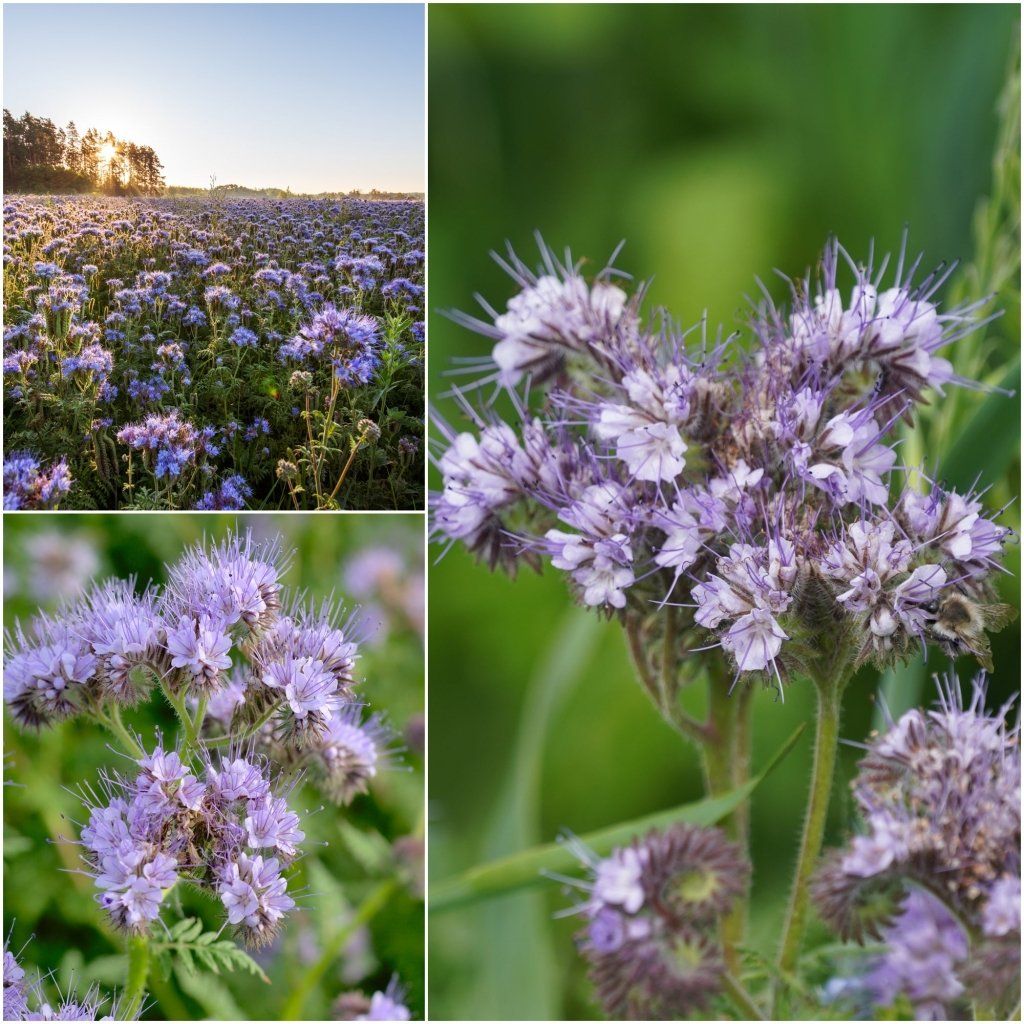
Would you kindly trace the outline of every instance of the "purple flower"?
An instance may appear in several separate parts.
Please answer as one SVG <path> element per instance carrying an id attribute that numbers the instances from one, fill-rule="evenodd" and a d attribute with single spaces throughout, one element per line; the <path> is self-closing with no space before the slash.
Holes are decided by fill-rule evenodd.
<path id="1" fill-rule="evenodd" d="M 707 1003 L 719 988 L 723 967 L 716 937 L 716 923 L 746 887 L 750 871 L 736 847 L 717 830 L 688 825 L 676 825 L 662 831 L 655 830 L 601 859 L 575 838 L 569 844 L 587 870 L 587 878 L 570 881 L 584 896 L 574 910 L 584 916 L 587 924 L 577 937 L 605 1012 L 612 1017 L 667 1019 L 690 1015 Z"/>
<path id="2" fill-rule="evenodd" d="M 283 798 L 273 798 L 268 795 L 261 800 L 249 800 L 248 813 L 243 823 L 247 833 L 247 841 L 249 846 L 256 849 L 271 848 L 287 861 L 296 857 L 297 845 L 304 839 L 304 834 L 298 827 L 299 819 L 298 815 L 290 811 Z"/>
<path id="3" fill-rule="evenodd" d="M 207 690 L 217 690 L 221 684 L 222 674 L 232 666 L 230 654 L 232 642 L 220 623 L 205 616 L 200 619 L 185 616 L 175 625 L 169 625 L 165 643 L 171 666 L 180 670 L 186 686 Z"/>
<path id="4" fill-rule="evenodd" d="M 63 498 L 71 489 L 72 479 L 66 458 L 53 463 L 48 470 L 43 470 L 38 460 L 26 453 L 16 453 L 5 456 L 3 468 L 4 488 L 4 509 L 8 511 L 35 509 L 56 509 Z"/>
<path id="5" fill-rule="evenodd" d="M 288 809 L 284 797 L 273 794 L 266 761 L 232 752 L 216 761 L 206 752 L 199 771 L 179 752 L 158 748 L 138 760 L 138 772 L 132 780 L 106 776 L 100 783 L 107 800 L 91 798 L 90 817 L 80 836 L 86 859 L 100 891 L 100 901 L 116 927 L 133 932 L 145 931 L 160 914 L 167 891 L 182 877 L 221 896 L 231 924 L 242 924 L 247 941 L 257 944 L 269 940 L 282 915 L 294 905 L 281 874 L 282 865 L 295 860 L 303 837 L 298 815 Z M 271 850 L 278 856 L 265 862 L 260 851 Z"/>
<path id="6" fill-rule="evenodd" d="M 348 804 L 358 795 L 367 792 L 370 781 L 383 769 L 390 765 L 397 752 L 395 745 L 395 734 L 382 715 L 372 714 L 364 718 L 362 706 L 350 703 L 337 713 L 333 714 L 315 751 L 325 790 L 336 802 Z"/>
<path id="7" fill-rule="evenodd" d="M 756 308 L 745 339 L 711 332 L 706 321 L 682 331 L 662 312 L 641 316 L 644 287 L 627 289 L 624 276 L 609 268 L 588 280 L 568 257 L 561 263 L 542 247 L 542 268 L 535 274 L 511 253 L 501 263 L 520 288 L 504 313 L 491 313 L 491 321 L 455 318 L 495 343 L 482 384 L 504 385 L 514 418 L 502 422 L 487 403 L 477 410 L 460 391 L 459 400 L 472 426 L 461 432 L 434 415 L 443 442 L 436 458 L 444 488 L 430 500 L 434 536 L 446 545 L 459 540 L 493 568 L 538 567 L 543 553 L 564 573 L 578 602 L 617 617 L 632 635 L 658 636 L 655 610 L 673 604 L 674 631 L 690 650 L 720 645 L 737 671 L 782 687 L 792 676 L 825 671 L 837 645 L 853 669 L 867 661 L 886 669 L 932 641 L 954 655 L 967 650 L 988 665 L 988 633 L 1006 622 L 1008 610 L 992 603 L 991 579 L 1008 532 L 984 514 L 979 499 L 935 488 L 925 497 L 892 486 L 899 466 L 894 426 L 933 390 L 958 381 L 936 351 L 977 328 L 979 304 L 941 313 L 935 295 L 946 274 L 912 284 L 913 266 L 901 252 L 891 288 L 881 286 L 887 265 L 859 267 L 832 241 L 825 252 L 821 283 L 795 279 L 788 311 L 767 300 Z M 848 263 L 854 280 L 848 300 L 840 293 L 839 272 Z M 952 627 L 950 601 L 963 600 L 964 609 Z"/>
<path id="8" fill-rule="evenodd" d="M 949 1008 L 965 989 L 957 977 L 957 969 L 968 954 L 967 938 L 957 921 L 937 899 L 920 890 L 909 892 L 903 903 L 901 912 L 883 932 L 881 937 L 887 948 L 886 952 L 874 965 L 864 980 L 875 1004 L 882 1007 L 890 1006 L 901 993 L 910 999 L 917 1020 L 949 1020 L 951 1012 Z"/>
<path id="9" fill-rule="evenodd" d="M 38 727 L 56 718 L 65 717 L 78 711 L 84 691 L 96 678 L 98 660 L 87 641 L 76 634 L 69 622 L 40 615 L 32 621 L 27 632 L 18 624 L 6 636 L 4 667 L 4 698 L 16 720 L 27 727 Z"/>
<path id="10" fill-rule="evenodd" d="M 242 853 L 222 871 L 218 888 L 221 900 L 228 913 L 228 922 L 239 927 L 239 932 L 248 946 L 258 949 L 272 941 L 283 916 L 296 905 L 287 892 L 287 884 L 280 874 L 280 865 L 276 858 L 265 859 L 259 855 L 252 857 Z"/>
<path id="11" fill-rule="evenodd" d="M 204 615 L 226 633 L 239 622 L 253 632 L 275 623 L 280 607 L 282 560 L 277 542 L 258 543 L 249 532 L 243 535 L 230 536 L 227 541 L 208 550 L 202 545 L 191 548 L 171 570 L 165 600 L 169 609 L 184 617 Z"/>
<path id="12" fill-rule="evenodd" d="M 823 917 L 845 938 L 879 937 L 891 948 L 878 970 L 879 1002 L 884 1005 L 904 990 L 923 1014 L 947 1018 L 947 1004 L 968 987 L 992 1006 L 1019 989 L 1020 879 L 1020 768 L 1019 725 L 1008 725 L 1005 707 L 994 716 L 984 712 L 984 675 L 975 679 L 970 705 L 964 708 L 957 679 L 951 676 L 940 683 L 940 704 L 929 712 L 910 710 L 870 744 L 852 789 L 865 827 L 844 849 L 832 852 L 821 868 L 811 890 Z M 976 936 L 968 962 L 966 938 L 960 921 Z M 902 891 L 910 892 L 902 903 L 893 901 Z"/>

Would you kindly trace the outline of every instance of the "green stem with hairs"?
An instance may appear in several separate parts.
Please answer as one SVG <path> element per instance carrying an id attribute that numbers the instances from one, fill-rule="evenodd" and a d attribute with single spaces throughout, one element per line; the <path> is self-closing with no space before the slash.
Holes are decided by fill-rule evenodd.
<path id="1" fill-rule="evenodd" d="M 721 795 L 733 789 L 733 773 L 736 760 L 736 751 L 739 699 L 730 695 L 724 681 L 711 674 L 708 680 L 708 712 L 714 740 L 704 745 L 704 766 L 707 792 L 712 797 Z M 736 974 L 740 968 L 739 945 L 742 941 L 746 911 L 742 900 L 737 900 L 729 914 L 722 919 L 720 929 L 724 959 L 729 970 Z M 729 838 L 738 843 L 743 841 L 740 832 L 740 819 L 734 809 L 721 823 L 721 827 Z"/>
<path id="2" fill-rule="evenodd" d="M 740 1020 L 757 1021 L 766 1019 L 751 994 L 731 972 L 727 971 L 722 974 L 722 987 L 724 992 L 740 1012 Z"/>
<path id="3" fill-rule="evenodd" d="M 94 711 L 93 716 L 97 721 L 117 737 L 125 751 L 137 759 L 145 757 L 145 752 L 137 740 L 133 737 L 122 719 L 120 707 L 113 703 L 109 707 L 109 713 L 101 709 Z"/>
<path id="4" fill-rule="evenodd" d="M 189 751 L 194 750 L 198 744 L 198 736 L 194 722 L 186 707 L 184 695 L 177 697 L 166 683 L 161 679 L 161 689 L 166 699 L 174 709 L 184 732 L 185 747 Z"/>
<path id="5" fill-rule="evenodd" d="M 227 734 L 205 741 L 206 746 L 219 746 L 228 745 L 237 740 L 241 742 L 255 736 L 279 709 L 279 705 L 271 704 L 265 712 L 253 723 L 247 727 L 240 737 Z"/>
<path id="6" fill-rule="evenodd" d="M 205 719 L 208 703 L 208 696 L 204 694 L 199 699 L 195 715 L 192 719 L 192 729 L 193 735 L 197 738 L 201 736 L 203 724 Z"/>
<path id="7" fill-rule="evenodd" d="M 150 949 L 147 937 L 143 935 L 130 938 L 128 946 L 128 966 L 127 979 L 120 1011 L 123 1020 L 132 1020 L 137 1018 L 145 995 L 150 965 Z"/>
<path id="8" fill-rule="evenodd" d="M 712 740 L 712 733 L 708 725 L 697 720 L 680 707 L 675 695 L 666 703 L 664 698 L 665 672 L 658 673 L 652 668 L 647 655 L 646 644 L 640 620 L 634 616 L 627 616 L 623 621 L 623 628 L 632 662 L 638 678 L 653 703 L 665 721 L 690 742 L 694 743 L 701 749 Z"/>
<path id="9" fill-rule="evenodd" d="M 346 477 L 359 450 L 362 446 L 367 435 L 363 432 L 353 446 L 350 454 L 332 491 L 328 497 L 326 503 L 327 504 L 334 500 Z"/>
<path id="10" fill-rule="evenodd" d="M 817 698 L 816 733 L 813 767 L 807 811 L 795 871 L 788 910 L 780 944 L 777 964 L 780 977 L 791 974 L 797 963 L 809 911 L 810 882 L 822 848 L 837 758 L 842 697 L 849 676 L 847 659 L 840 656 L 830 673 L 814 680 Z M 775 1011 L 776 984 L 772 999 L 772 1017 Z"/>
<path id="11" fill-rule="evenodd" d="M 389 878 L 379 883 L 369 894 L 350 919 L 325 944 L 321 956 L 300 978 L 282 1008 L 281 1020 L 295 1020 L 300 1019 L 306 1000 L 311 992 L 327 971 L 336 966 L 349 940 L 356 931 L 365 925 L 382 910 L 399 887 L 399 879 Z"/>
<path id="12" fill-rule="evenodd" d="M 732 766 L 732 788 L 738 788 L 748 781 L 751 773 L 752 753 L 752 708 L 755 689 L 752 684 L 738 690 L 733 698 L 736 702 L 734 748 Z M 736 810 L 737 832 L 738 839 L 745 850 L 749 848 L 750 816 L 750 802 L 745 802 Z"/>

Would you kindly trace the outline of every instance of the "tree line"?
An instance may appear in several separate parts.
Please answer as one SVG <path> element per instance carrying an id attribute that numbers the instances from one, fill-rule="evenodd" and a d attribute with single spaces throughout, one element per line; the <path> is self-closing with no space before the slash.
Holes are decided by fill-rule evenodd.
<path id="1" fill-rule="evenodd" d="M 73 121 L 60 128 L 52 120 L 35 116 L 27 112 L 17 119 L 5 108 L 3 114 L 3 163 L 5 192 L 101 192 L 112 195 L 145 195 L 162 194 L 164 188 L 163 167 L 153 147 L 138 144 L 92 128 L 80 133 Z"/>

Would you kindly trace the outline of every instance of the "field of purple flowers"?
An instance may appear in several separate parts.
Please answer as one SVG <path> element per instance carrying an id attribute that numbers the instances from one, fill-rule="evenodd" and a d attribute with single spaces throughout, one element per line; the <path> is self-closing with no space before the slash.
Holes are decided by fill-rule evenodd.
<path id="1" fill-rule="evenodd" d="M 4 209 L 4 508 L 137 509 L 413 509 L 422 507 L 424 209 L 419 201 L 145 199 L 6 197 Z"/>

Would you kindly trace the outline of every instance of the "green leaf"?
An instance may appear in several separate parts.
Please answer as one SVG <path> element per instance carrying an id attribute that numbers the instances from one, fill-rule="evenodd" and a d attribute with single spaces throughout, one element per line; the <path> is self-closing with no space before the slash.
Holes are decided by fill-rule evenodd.
<path id="1" fill-rule="evenodd" d="M 1020 439 L 1019 424 L 1019 404 L 1002 392 L 1011 390 L 1016 396 L 1020 390 L 1020 355 L 1019 350 L 999 385 L 1002 390 L 990 394 L 961 433 L 941 468 L 939 476 L 948 486 L 961 490 L 968 488 L 980 477 L 982 481 L 991 481 L 1002 475 L 1017 453 Z"/>
<path id="2" fill-rule="evenodd" d="M 482 847 L 484 857 L 499 857 L 536 843 L 541 838 L 539 804 L 543 758 L 554 719 L 575 686 L 587 678 L 587 670 L 596 657 L 601 637 L 601 622 L 592 615 L 572 607 L 552 633 L 547 651 L 530 681 L 523 700 L 511 763 L 495 802 Z M 482 947 L 478 961 L 474 966 L 473 1017 L 515 1016 L 527 1019 L 547 1019 L 558 1016 L 559 983 L 547 912 L 542 893 L 526 893 L 514 898 L 475 907 L 469 925 Z"/>
<path id="3" fill-rule="evenodd" d="M 346 848 L 366 874 L 375 875 L 383 873 L 391 863 L 393 856 L 390 844 L 379 832 L 371 828 L 362 830 L 343 818 L 338 821 L 338 828 Z"/>
<path id="4" fill-rule="evenodd" d="M 544 872 L 557 873 L 573 872 L 578 866 L 578 860 L 563 843 L 556 842 L 536 847 L 472 869 L 460 876 L 431 887 L 430 912 L 440 912 L 542 883 Z M 741 805 L 791 750 L 806 727 L 803 723 L 787 740 L 760 774 L 728 793 L 652 814 L 585 835 L 581 840 L 599 856 L 607 855 L 612 849 L 653 828 L 660 828 L 680 821 L 710 827 Z"/>
<path id="5" fill-rule="evenodd" d="M 197 960 L 208 972 L 219 974 L 222 970 L 229 971 L 239 970 L 255 975 L 269 985 L 269 979 L 259 964 L 231 940 L 219 938 L 219 932 L 204 932 L 203 922 L 199 918 L 188 917 L 170 927 L 167 939 L 153 944 L 153 953 L 166 972 L 170 963 L 175 960 L 182 969 L 193 972 L 198 970 Z"/>
<path id="6" fill-rule="evenodd" d="M 239 1006 L 234 997 L 224 982 L 207 974 L 201 975 L 179 968 L 174 971 L 176 979 L 182 991 L 196 1001 L 203 1009 L 210 1020 L 244 1020 L 247 1015 Z"/>

